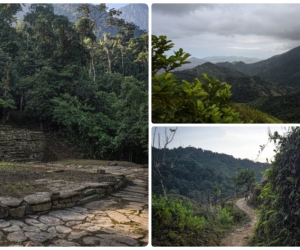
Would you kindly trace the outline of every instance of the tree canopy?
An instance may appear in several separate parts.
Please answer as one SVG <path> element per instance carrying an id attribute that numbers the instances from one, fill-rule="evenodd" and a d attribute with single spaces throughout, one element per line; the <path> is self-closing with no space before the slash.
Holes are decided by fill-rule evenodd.
<path id="1" fill-rule="evenodd" d="M 16 123 L 21 126 L 36 125 L 44 131 L 55 131 L 72 142 L 83 150 L 86 157 L 109 159 L 121 159 L 139 162 L 147 161 L 148 135 L 148 86 L 147 82 L 148 74 L 148 67 L 144 59 L 148 49 L 148 34 L 137 37 L 132 36 L 132 25 L 125 22 L 119 23 L 110 19 L 119 13 L 103 4 L 92 10 L 86 8 L 84 3 L 78 11 L 81 16 L 76 24 L 71 23 L 66 16 L 56 15 L 52 4 L 31 4 L 23 19 L 18 20 L 14 17 L 22 8 L 22 4 L 0 4 L 0 21 L 1 25 L 0 38 L 0 119 L 4 123 Z M 120 25 L 119 33 L 115 35 L 105 34 L 102 39 L 98 39 L 95 33 L 95 25 L 93 16 L 97 11 L 103 13 L 107 11 L 109 17 L 103 26 Z"/>

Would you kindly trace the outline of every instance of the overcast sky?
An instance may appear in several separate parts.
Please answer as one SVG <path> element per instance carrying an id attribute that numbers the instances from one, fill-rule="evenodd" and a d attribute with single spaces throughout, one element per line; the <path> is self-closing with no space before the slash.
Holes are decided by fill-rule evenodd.
<path id="1" fill-rule="evenodd" d="M 168 39 L 172 40 L 175 45 L 174 50 L 181 48 L 195 57 L 201 58 L 211 56 L 236 56 L 255 57 L 261 59 L 266 59 L 274 55 L 281 54 L 291 49 L 300 45 L 300 4 L 152 4 L 152 34 L 157 35 L 166 35 Z"/>
<path id="2" fill-rule="evenodd" d="M 250 126 L 217 126 L 185 127 L 179 127 L 174 137 L 173 141 L 169 144 L 168 148 L 176 148 L 180 146 L 185 147 L 191 146 L 196 148 L 200 148 L 211 151 L 231 155 L 236 158 L 247 159 L 254 161 L 266 162 L 266 158 L 271 159 L 274 155 L 274 151 L 275 147 L 273 143 L 268 142 L 268 127 L 272 133 L 276 131 L 280 134 L 285 133 L 288 126 L 283 127 L 275 125 L 265 126 L 256 126 L 252 125 Z M 160 132 L 160 137 L 163 145 L 163 140 L 165 132 L 165 127 L 158 127 L 156 132 L 155 143 L 156 148 L 158 141 L 157 136 Z M 267 144 L 266 148 L 263 151 L 257 159 L 260 148 L 260 145 L 264 145 Z M 174 127 L 167 127 L 168 134 L 170 134 L 169 129 Z M 154 127 L 153 126 L 152 131 L 152 137 L 153 139 Z"/>

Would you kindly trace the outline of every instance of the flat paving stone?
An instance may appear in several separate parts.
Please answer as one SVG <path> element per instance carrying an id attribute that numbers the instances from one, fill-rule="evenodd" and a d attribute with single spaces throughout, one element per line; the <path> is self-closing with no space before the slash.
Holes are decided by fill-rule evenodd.
<path id="1" fill-rule="evenodd" d="M 82 223 L 81 221 L 70 221 L 66 223 L 67 228 L 68 227 L 72 227 Z"/>
<path id="2" fill-rule="evenodd" d="M 126 223 L 132 221 L 129 218 L 122 214 L 115 211 L 106 211 L 107 215 L 112 219 L 118 222 L 119 223 Z"/>
<path id="3" fill-rule="evenodd" d="M 57 236 L 57 233 L 55 232 L 42 232 L 42 234 L 41 232 L 42 236 L 46 238 L 47 240 L 51 240 Z"/>
<path id="4" fill-rule="evenodd" d="M 136 246 L 138 245 L 138 241 L 134 239 L 120 236 L 115 235 L 103 234 L 97 234 L 98 237 L 107 241 L 114 241 L 116 242 L 125 244 L 129 246 Z"/>
<path id="5" fill-rule="evenodd" d="M 5 232 L 10 232 L 21 231 L 21 228 L 20 227 L 16 225 L 11 225 L 13 226 L 6 227 L 1 230 Z"/>
<path id="6" fill-rule="evenodd" d="M 105 217 L 101 216 L 102 217 L 96 217 L 96 219 L 90 222 L 93 224 L 100 225 L 103 227 L 112 227 L 114 225 L 112 221 L 109 217 Z"/>
<path id="7" fill-rule="evenodd" d="M 125 237 L 136 239 L 139 239 L 144 237 L 144 235 L 131 232 L 132 231 L 127 231 L 115 228 L 104 228 L 100 231 L 107 234 L 112 234 Z"/>
<path id="8" fill-rule="evenodd" d="M 56 210 L 58 211 L 53 211 L 48 214 L 54 217 L 56 217 L 64 221 L 73 221 L 80 220 L 80 221 L 84 220 L 87 216 L 82 214 L 71 211 L 65 210 Z"/>
<path id="9" fill-rule="evenodd" d="M 42 243 L 46 241 L 48 239 L 46 238 L 39 232 L 25 232 L 25 236 L 29 238 L 30 240 L 35 241 Z"/>
<path id="10" fill-rule="evenodd" d="M 60 226 L 56 226 L 56 229 L 58 233 L 68 234 L 69 233 L 73 230 L 68 227 L 59 225 Z"/>
<path id="11" fill-rule="evenodd" d="M 68 236 L 68 240 L 71 241 L 79 239 L 85 236 L 89 235 L 91 234 L 85 231 L 81 231 L 79 232 L 71 232 Z"/>
<path id="12" fill-rule="evenodd" d="M 74 242 L 61 239 L 53 241 L 54 246 L 69 247 L 76 246 L 80 246 L 79 244 Z M 50 246 L 52 246 L 51 244 Z"/>
<path id="13" fill-rule="evenodd" d="M 38 221 L 38 220 L 30 218 L 26 218 L 25 221 L 26 223 L 32 225 L 41 223 Z"/>
<path id="14" fill-rule="evenodd" d="M 25 224 L 25 223 L 19 220 L 9 220 L 8 222 L 12 224 L 10 225 L 16 225 L 20 227 L 28 226 Z"/>
<path id="15" fill-rule="evenodd" d="M 26 240 L 27 240 L 27 238 L 22 231 L 18 231 L 16 232 L 10 233 L 7 235 L 7 239 L 10 241 L 15 242 L 22 242 Z"/>
<path id="16" fill-rule="evenodd" d="M 82 239 L 85 244 L 91 246 L 95 246 L 100 245 L 100 238 L 92 236 L 87 236 L 89 237 L 85 237 Z"/>
<path id="17" fill-rule="evenodd" d="M 129 218 L 133 221 L 144 225 L 148 225 L 148 219 L 146 219 L 142 217 L 134 215 L 128 215 Z"/>
<path id="18" fill-rule="evenodd" d="M 84 208 L 98 210 L 103 210 L 111 208 L 118 204 L 118 202 L 113 200 L 98 200 L 100 201 L 95 201 L 88 203 L 84 205 Z"/>
<path id="19" fill-rule="evenodd" d="M 40 232 L 41 231 L 38 227 L 30 226 L 26 226 L 22 228 L 24 230 L 22 231 L 33 232 Z"/>
<path id="20" fill-rule="evenodd" d="M 3 228 L 11 226 L 10 222 L 2 220 L 0 222 L 0 228 Z"/>
<path id="21" fill-rule="evenodd" d="M 95 232 L 99 232 L 101 230 L 102 226 L 101 224 L 99 225 L 92 225 L 86 228 L 85 230 L 88 232 L 95 233 Z"/>
<path id="22" fill-rule="evenodd" d="M 54 226 L 62 224 L 62 221 L 58 218 L 56 218 L 52 216 L 47 215 L 44 215 L 40 216 L 38 220 L 43 223 L 49 226 Z"/>

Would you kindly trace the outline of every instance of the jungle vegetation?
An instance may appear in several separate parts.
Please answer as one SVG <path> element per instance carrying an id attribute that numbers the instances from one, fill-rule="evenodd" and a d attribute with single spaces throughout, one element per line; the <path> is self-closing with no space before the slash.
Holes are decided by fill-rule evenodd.
<path id="1" fill-rule="evenodd" d="M 114 9 L 107 8 L 105 4 L 93 5 L 83 4 L 78 7 L 78 19 L 74 24 L 65 16 L 55 14 L 53 4 L 31 4 L 23 19 L 16 19 L 17 13 L 21 11 L 24 6 L 20 4 L 0 4 L 0 119 L 3 124 L 13 124 L 17 126 L 34 126 L 45 132 L 53 131 L 66 138 L 84 152 L 85 157 L 100 159 L 115 159 L 139 162 L 147 162 L 148 132 L 148 35 L 144 33 L 136 38 L 135 34 L 136 26 L 117 18 L 120 13 Z M 97 23 L 93 18 L 94 14 L 106 16 L 102 24 L 112 29 L 117 28 L 117 34 L 104 33 L 99 38 Z"/>

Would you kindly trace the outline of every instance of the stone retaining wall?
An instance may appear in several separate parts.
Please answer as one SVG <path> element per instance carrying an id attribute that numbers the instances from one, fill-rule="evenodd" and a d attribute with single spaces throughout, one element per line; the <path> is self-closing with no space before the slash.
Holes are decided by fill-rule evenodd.
<path id="1" fill-rule="evenodd" d="M 45 146 L 45 138 L 43 132 L 36 132 L 23 129 L 16 129 L 9 126 L 4 126 L 0 125 L 0 161 L 40 161 L 43 159 Z"/>
<path id="2" fill-rule="evenodd" d="M 43 214 L 56 209 L 67 208 L 88 203 L 92 201 L 100 200 L 101 198 L 114 191 L 126 186 L 126 179 L 124 175 L 104 175 L 99 178 L 99 182 L 88 182 L 82 183 L 80 187 L 72 190 L 66 190 L 58 192 L 40 192 L 27 196 L 22 199 L 13 198 L 9 197 L 0 197 L 0 218 L 11 217 L 16 218 L 20 218 L 26 215 Z"/>

